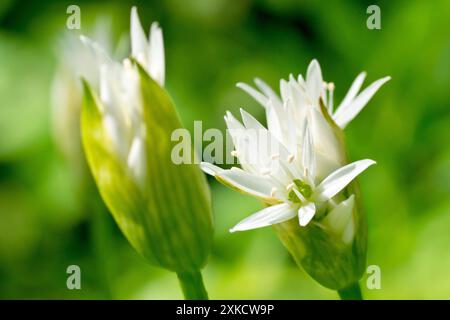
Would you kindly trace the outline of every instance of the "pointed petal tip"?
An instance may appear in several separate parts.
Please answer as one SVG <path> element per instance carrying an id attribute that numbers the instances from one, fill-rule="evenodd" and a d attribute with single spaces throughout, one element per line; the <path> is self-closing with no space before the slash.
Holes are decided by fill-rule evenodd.
<path id="1" fill-rule="evenodd" d="M 133 6 L 131 10 L 130 16 L 131 24 L 132 25 L 138 23 L 140 23 L 137 8 L 136 6 Z"/>
<path id="2" fill-rule="evenodd" d="M 233 118 L 233 115 L 232 114 L 228 109 L 225 114 L 225 120 L 232 118 Z"/>
<path id="3" fill-rule="evenodd" d="M 210 163 L 206 162 L 201 162 L 199 165 L 200 169 L 207 174 L 208 174 L 215 177 L 219 172 L 222 169 Z"/>
<path id="4" fill-rule="evenodd" d="M 305 227 L 308 225 L 315 215 L 316 211 L 316 207 L 315 207 L 314 203 L 311 202 L 302 207 L 300 207 L 298 211 L 299 219 L 299 224 L 301 227 Z"/>

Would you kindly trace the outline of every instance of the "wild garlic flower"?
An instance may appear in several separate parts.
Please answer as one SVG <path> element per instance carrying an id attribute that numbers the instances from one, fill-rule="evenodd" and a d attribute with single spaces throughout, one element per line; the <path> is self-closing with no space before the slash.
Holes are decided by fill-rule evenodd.
<path id="1" fill-rule="evenodd" d="M 353 120 L 370 100 L 382 85 L 391 79 L 389 76 L 378 79 L 358 94 L 366 76 L 366 72 L 361 72 L 356 78 L 342 101 L 335 110 L 333 106 L 333 95 L 335 87 L 334 83 L 330 82 L 328 83 L 323 81 L 321 69 L 319 63 L 315 59 L 311 61 L 308 67 L 305 80 L 301 74 L 296 78 L 291 74 L 288 80 L 281 79 L 280 84 L 281 99 L 265 82 L 258 78 L 254 79 L 259 91 L 244 83 L 238 83 L 237 86 L 245 91 L 250 95 L 266 109 L 266 114 L 268 121 L 269 130 L 276 132 L 278 137 L 282 135 L 282 128 L 279 127 L 279 122 L 283 120 L 290 109 L 288 105 L 292 106 L 291 115 L 295 116 L 296 123 L 302 123 L 302 119 L 305 115 L 303 111 L 308 106 L 320 108 L 320 100 L 325 106 L 327 111 L 334 121 L 340 128 L 344 129 L 349 122 Z"/>
<path id="2" fill-rule="evenodd" d="M 234 167 L 226 171 L 212 164 L 202 163 L 201 168 L 220 182 L 234 189 L 261 199 L 267 207 L 238 223 L 231 231 L 242 231 L 272 225 L 279 238 L 298 264 L 304 268 L 313 278 L 326 287 L 339 290 L 349 287 L 359 280 L 365 269 L 367 238 L 367 228 L 361 208 L 358 185 L 352 181 L 375 162 L 367 159 L 348 164 L 342 130 L 362 109 L 383 83 L 391 78 L 386 77 L 376 81 L 358 95 L 366 73 L 358 75 L 341 104 L 334 111 L 333 104 L 334 83 L 323 83 L 320 67 L 317 60 L 310 62 L 305 79 L 300 74 L 296 80 L 291 74 L 288 81 L 280 80 L 281 98 L 265 83 L 259 79 L 254 80 L 259 91 L 243 83 L 236 84 L 249 94 L 266 109 L 267 129 L 247 112 L 241 110 L 243 125 L 228 112 L 225 118 L 235 149 L 231 154 L 237 157 L 242 168 Z"/>
<path id="3" fill-rule="evenodd" d="M 134 248 L 152 263 L 178 273 L 181 279 L 195 279 L 198 283 L 199 271 L 205 264 L 212 242 L 212 218 L 208 186 L 200 169 L 194 165 L 175 165 L 171 160 L 172 141 L 171 133 L 182 126 L 169 95 L 163 87 L 165 74 L 163 41 L 161 29 L 153 23 L 148 41 L 145 35 L 134 7 L 131 13 L 131 37 L 132 58 L 116 62 L 96 43 L 85 37 L 80 38 L 96 57 L 99 80 L 99 90 L 94 90 L 86 80 L 82 120 L 82 138 L 89 165 L 101 195 L 121 229 Z"/>
<path id="4" fill-rule="evenodd" d="M 59 41 L 56 54 L 58 62 L 51 89 L 52 117 L 53 136 L 57 145 L 73 169 L 83 178 L 86 174 L 86 165 L 83 157 L 82 146 L 80 136 L 80 119 L 83 91 L 80 79 L 82 77 L 88 80 L 94 88 L 98 88 L 99 77 L 96 67 L 96 59 L 94 55 L 86 51 L 85 47 L 73 33 L 66 32 Z M 112 53 L 112 40 L 110 36 L 111 30 L 109 20 L 102 18 L 97 21 L 91 33 L 93 39 L 99 43 L 104 47 L 106 52 Z"/>
<path id="5" fill-rule="evenodd" d="M 107 52 L 98 44 L 81 35 L 81 41 L 90 48 L 99 66 L 99 93 L 103 109 L 103 120 L 105 128 L 120 159 L 126 164 L 138 184 L 142 186 L 147 177 L 146 168 L 146 151 L 143 143 L 146 131 L 145 124 L 142 118 L 143 108 L 140 93 L 140 85 L 137 67 L 127 58 L 120 63 L 111 59 Z M 163 86 L 165 77 L 165 64 L 163 39 L 161 30 L 156 22 L 152 23 L 148 41 L 138 16 L 136 7 L 132 7 L 130 23 L 131 28 L 130 33 L 132 57 L 136 59 L 153 79 Z"/>
<path id="6" fill-rule="evenodd" d="M 322 208 L 350 183 L 354 178 L 375 162 L 371 160 L 360 160 L 339 168 L 322 180 L 317 179 L 314 143 L 310 132 L 308 120 L 304 126 L 305 131 L 301 145 L 301 152 L 293 155 L 280 143 L 278 143 L 268 130 L 253 117 L 245 111 L 241 110 L 244 126 L 229 113 L 226 117 L 226 121 L 236 147 L 235 154 L 245 170 L 234 167 L 228 170 L 224 170 L 212 164 L 203 162 L 200 166 L 205 172 L 214 176 L 220 181 L 243 192 L 254 196 L 266 203 L 272 205 L 243 220 L 230 230 L 232 232 L 253 229 L 280 223 L 298 216 L 299 225 L 303 227 L 309 223 L 319 209 L 323 211 Z M 265 152 L 260 152 L 264 147 L 263 143 L 269 140 L 276 143 L 275 148 L 276 152 L 262 163 L 276 162 L 276 166 L 270 166 L 277 169 L 272 171 L 267 167 L 257 162 L 248 164 L 246 157 L 240 155 L 255 153 L 270 156 Z M 251 130 L 257 130 L 265 138 L 254 139 Z M 246 146 L 252 150 L 243 150 Z M 300 161 L 295 161 L 297 156 Z"/>
<path id="7" fill-rule="evenodd" d="M 153 22 L 151 26 L 148 40 L 146 37 L 138 16 L 136 7 L 133 7 L 131 14 L 131 45 L 132 55 L 144 68 L 152 78 L 162 86 L 164 85 L 165 77 L 165 62 L 164 47 L 162 31 L 157 22 Z"/>
<path id="8" fill-rule="evenodd" d="M 228 112 L 225 118 L 228 129 L 232 137 L 236 149 L 233 154 L 237 156 L 244 170 L 233 168 L 229 170 L 223 170 L 209 163 L 202 163 L 202 169 L 225 183 L 245 192 L 260 198 L 266 203 L 275 205 L 268 207 L 244 220 L 230 231 L 241 231 L 280 223 L 298 216 L 300 226 L 306 226 L 321 207 L 330 200 L 341 191 L 359 174 L 376 162 L 366 159 L 343 166 L 345 153 L 321 108 L 321 104 L 326 107 L 326 111 L 343 126 L 357 114 L 381 85 L 390 78 L 386 77 L 377 81 L 355 98 L 364 78 L 364 73 L 359 75 L 341 104 L 333 114 L 333 84 L 324 84 L 318 62 L 313 59 L 308 68 L 305 81 L 300 74 L 296 80 L 291 74 L 289 81 L 280 80 L 281 98 L 260 79 L 254 81 L 262 93 L 243 83 L 237 84 L 266 108 L 267 129 L 248 113 L 241 109 L 243 125 Z M 265 159 L 251 163 L 247 155 L 256 154 Z M 269 140 L 275 152 L 269 155 L 264 149 Z M 251 134 L 252 129 L 258 134 Z M 278 169 L 271 171 L 269 167 Z M 258 135 L 263 137 L 255 138 Z"/>

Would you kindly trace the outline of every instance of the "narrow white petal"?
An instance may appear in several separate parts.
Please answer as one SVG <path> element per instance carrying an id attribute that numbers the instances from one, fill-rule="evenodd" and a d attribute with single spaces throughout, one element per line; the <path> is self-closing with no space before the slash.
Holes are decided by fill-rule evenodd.
<path id="1" fill-rule="evenodd" d="M 283 102 L 287 101 L 289 99 L 290 95 L 289 89 L 289 85 L 287 81 L 283 79 L 281 79 L 280 82 L 280 92 L 282 99 Z"/>
<path id="2" fill-rule="evenodd" d="M 231 130 L 232 129 L 240 129 L 244 130 L 245 128 L 233 115 L 231 112 L 227 111 L 225 116 L 224 118 L 227 125 L 227 128 Z"/>
<path id="3" fill-rule="evenodd" d="M 103 118 L 103 122 L 107 133 L 110 138 L 114 143 L 115 137 L 117 137 L 119 133 L 118 132 L 117 124 L 115 120 L 110 114 L 106 114 Z"/>
<path id="4" fill-rule="evenodd" d="M 316 154 L 320 153 L 338 165 L 343 157 L 337 138 L 331 127 L 320 110 L 316 108 L 310 108 L 307 116 L 310 127 L 310 131 L 312 135 L 312 139 L 314 142 L 314 149 Z M 322 164 L 316 158 L 316 181 L 325 178 L 331 171 L 324 172 Z M 325 175 L 325 176 L 317 174 L 320 173 Z"/>
<path id="5" fill-rule="evenodd" d="M 299 74 L 297 80 L 300 86 L 304 89 L 306 89 L 306 82 L 301 74 Z"/>
<path id="6" fill-rule="evenodd" d="M 383 84 L 392 79 L 388 76 L 378 80 L 373 83 L 359 94 L 353 101 L 353 102 L 349 104 L 339 112 L 338 116 L 334 117 L 336 124 L 342 128 L 345 128 L 348 123 L 355 118 L 358 114 L 373 96 Z"/>
<path id="7" fill-rule="evenodd" d="M 247 84 L 241 82 L 236 84 L 237 87 L 243 90 L 251 96 L 260 104 L 265 108 L 266 108 L 268 100 L 269 99 L 265 96 L 263 94 Z"/>
<path id="8" fill-rule="evenodd" d="M 79 39 L 85 46 L 89 50 L 91 55 L 95 58 L 97 66 L 98 65 L 109 65 L 113 64 L 113 61 L 103 47 L 102 47 L 96 42 L 83 35 L 80 35 Z M 83 61 L 84 64 L 87 61 Z M 99 70 L 94 70 L 97 71 Z"/>
<path id="9" fill-rule="evenodd" d="M 109 69 L 107 65 L 104 65 L 100 66 L 100 72 L 99 87 L 100 99 L 102 102 L 101 106 L 109 106 L 112 102 L 112 94 L 111 96 L 109 81 L 111 80 L 108 71 Z"/>
<path id="10" fill-rule="evenodd" d="M 245 121 L 249 122 L 253 122 L 253 124 L 249 124 L 250 128 L 246 128 L 228 112 L 225 118 L 229 132 L 231 136 L 238 155 L 239 160 L 245 169 L 252 169 L 248 171 L 262 173 L 268 170 L 273 172 L 278 166 L 278 162 L 273 160 L 273 155 L 279 155 L 282 161 L 287 161 L 288 153 L 286 149 L 272 133 L 261 125 L 256 124 L 256 119 L 251 120 L 248 116 L 252 116 L 243 114 Z M 252 126 L 257 126 L 256 130 Z"/>
<path id="11" fill-rule="evenodd" d="M 361 72 L 355 79 L 352 84 L 346 95 L 340 104 L 336 109 L 335 115 L 338 116 L 340 112 L 341 108 L 342 108 L 350 103 L 351 103 L 358 93 L 363 83 L 366 76 L 366 72 Z"/>
<path id="12" fill-rule="evenodd" d="M 159 23 L 154 22 L 151 26 L 150 32 L 149 60 L 149 72 L 152 77 L 162 86 L 164 85 L 165 77 L 165 62 L 164 45 L 162 31 L 158 24 Z"/>
<path id="13" fill-rule="evenodd" d="M 145 182 L 146 164 L 146 159 L 144 142 L 141 137 L 138 136 L 133 139 L 130 150 L 128 156 L 127 163 L 129 168 L 138 184 L 142 186 Z"/>
<path id="14" fill-rule="evenodd" d="M 351 195 L 350 197 L 340 203 L 334 208 L 330 211 L 328 215 L 324 218 L 323 224 L 330 228 L 333 232 L 341 236 L 343 241 L 348 244 L 353 240 L 354 230 L 353 223 L 353 211 L 355 203 L 355 196 Z"/>
<path id="15" fill-rule="evenodd" d="M 298 108 L 304 108 L 307 106 L 309 98 L 307 97 L 306 93 L 302 88 L 295 80 L 296 79 L 291 79 L 289 82 L 290 91 L 292 103 Z"/>
<path id="16" fill-rule="evenodd" d="M 255 78 L 254 81 L 257 87 L 270 99 L 279 104 L 282 104 L 280 97 L 273 91 L 273 89 L 262 80 L 258 78 Z"/>
<path id="17" fill-rule="evenodd" d="M 268 130 L 280 141 L 283 141 L 283 129 L 282 124 L 286 118 L 285 112 L 282 106 L 277 104 L 272 101 L 274 100 L 269 100 L 267 104 L 266 111 L 266 118 Z"/>
<path id="18" fill-rule="evenodd" d="M 305 125 L 305 130 L 303 143 L 302 150 L 302 161 L 304 170 L 304 174 L 310 181 L 310 183 L 314 183 L 314 179 L 316 174 L 316 163 L 315 156 L 314 145 L 311 133 L 307 121 Z"/>
<path id="19" fill-rule="evenodd" d="M 292 116 L 285 117 L 287 118 L 286 131 L 286 140 L 288 140 L 284 143 L 287 148 L 292 156 L 296 156 L 298 152 L 297 147 L 297 128 L 295 116 L 295 105 L 289 101 L 286 104 L 285 110 L 286 114 L 290 114 Z"/>
<path id="20" fill-rule="evenodd" d="M 297 196 L 300 200 L 302 202 L 306 202 L 306 201 L 305 197 L 296 189 L 294 188 L 292 189 Z"/>
<path id="21" fill-rule="evenodd" d="M 332 198 L 334 196 L 347 186 L 351 181 L 370 166 L 376 163 L 375 161 L 368 159 L 360 160 L 349 164 L 336 170 L 323 180 L 317 188 L 315 189 L 313 197 L 316 201 L 325 201 Z"/>
<path id="22" fill-rule="evenodd" d="M 260 198 L 264 199 L 268 199 L 273 198 L 271 195 L 274 185 L 269 177 L 261 176 L 250 173 L 235 167 L 229 170 L 224 170 L 215 173 L 215 177 L 220 181 L 233 188 L 235 188 L 247 194 Z"/>
<path id="23" fill-rule="evenodd" d="M 242 231 L 259 228 L 283 222 L 291 219 L 295 217 L 297 213 L 295 208 L 290 205 L 286 203 L 282 203 L 282 204 L 271 206 L 260 211 L 243 220 L 230 230 L 230 232 Z"/>
<path id="24" fill-rule="evenodd" d="M 305 226 L 311 221 L 315 214 L 316 210 L 315 204 L 312 202 L 310 202 L 299 208 L 298 213 L 299 222 L 300 226 L 304 227 Z"/>
<path id="25" fill-rule="evenodd" d="M 319 101 L 318 100 L 322 94 L 323 88 L 323 81 L 320 66 L 317 60 L 313 59 L 309 65 L 307 70 L 306 81 L 308 92 L 310 96 L 313 101 L 314 102 Z"/>
<path id="26" fill-rule="evenodd" d="M 200 165 L 200 169 L 206 173 L 207 174 L 214 176 L 219 173 L 225 170 L 213 164 L 206 162 L 201 162 Z"/>
<path id="27" fill-rule="evenodd" d="M 132 55 L 134 57 L 142 64 L 146 67 L 147 61 L 147 40 L 138 15 L 136 7 L 133 7 L 131 11 L 130 26 L 130 31 Z"/>
<path id="28" fill-rule="evenodd" d="M 240 110 L 242 118 L 244 124 L 247 129 L 260 130 L 266 130 L 266 128 L 256 119 L 250 114 L 241 108 Z"/>

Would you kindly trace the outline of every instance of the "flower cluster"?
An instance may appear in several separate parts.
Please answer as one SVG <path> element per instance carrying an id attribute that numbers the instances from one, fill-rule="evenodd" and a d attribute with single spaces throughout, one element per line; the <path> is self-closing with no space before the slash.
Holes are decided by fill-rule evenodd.
<path id="1" fill-rule="evenodd" d="M 288 81 L 282 79 L 280 83 L 281 98 L 262 80 L 256 78 L 255 82 L 261 92 L 243 83 L 236 85 L 248 93 L 266 109 L 267 129 L 247 112 L 241 110 L 243 125 L 231 113 L 227 113 L 225 120 L 236 149 L 233 153 L 239 159 L 242 169 L 235 167 L 228 170 L 224 170 L 210 163 L 202 163 L 201 167 L 205 172 L 214 176 L 222 182 L 260 199 L 270 206 L 245 219 L 232 228 L 231 232 L 257 228 L 280 223 L 298 216 L 300 226 L 306 226 L 316 214 L 331 206 L 330 216 L 334 212 L 341 212 L 343 206 L 349 207 L 348 212 L 353 210 L 347 203 L 353 203 L 353 194 L 337 203 L 340 198 L 336 197 L 352 180 L 376 161 L 366 159 L 343 165 L 345 158 L 344 152 L 333 129 L 334 123 L 343 129 L 361 110 L 382 84 L 389 80 L 389 76 L 376 81 L 357 96 L 366 73 L 361 73 L 354 82 L 341 104 L 333 111 L 333 84 L 323 82 L 320 67 L 317 61 L 313 59 L 308 68 L 305 80 L 300 74 L 297 79 L 291 75 Z M 266 158 L 261 161 L 249 161 L 247 155 L 255 153 Z M 273 155 L 264 151 L 267 140 L 275 146 Z M 249 134 L 252 130 L 258 131 L 259 135 Z"/>

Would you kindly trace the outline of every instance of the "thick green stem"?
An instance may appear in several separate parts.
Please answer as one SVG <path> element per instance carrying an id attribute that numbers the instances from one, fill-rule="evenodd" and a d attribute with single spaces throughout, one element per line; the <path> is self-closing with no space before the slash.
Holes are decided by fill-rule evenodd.
<path id="1" fill-rule="evenodd" d="M 356 282 L 348 287 L 337 291 L 339 295 L 342 300 L 363 300 L 363 299 L 359 283 Z"/>
<path id="2" fill-rule="evenodd" d="M 208 300 L 208 295 L 203 283 L 202 275 L 199 270 L 195 272 L 181 272 L 177 274 L 183 293 L 186 300 Z"/>

